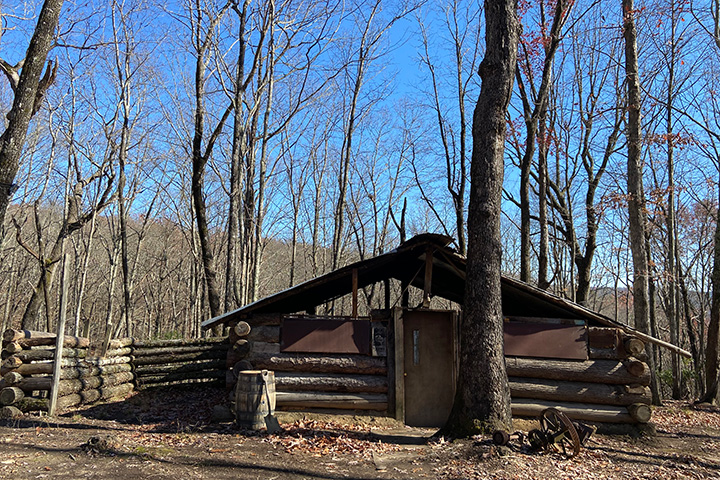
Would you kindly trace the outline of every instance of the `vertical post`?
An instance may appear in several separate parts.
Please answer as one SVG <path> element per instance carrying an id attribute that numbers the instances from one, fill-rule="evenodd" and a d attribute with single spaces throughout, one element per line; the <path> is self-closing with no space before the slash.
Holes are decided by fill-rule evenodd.
<path id="1" fill-rule="evenodd" d="M 423 300 L 422 304 L 423 308 L 429 308 L 430 304 L 430 300 L 432 283 L 433 252 L 432 248 L 428 247 L 425 253 L 425 271 L 423 289 Z"/>
<path id="2" fill-rule="evenodd" d="M 404 385 L 404 338 L 403 313 L 407 310 L 400 308 L 394 308 L 393 312 L 392 325 L 393 341 L 389 344 L 392 350 L 392 357 L 388 359 L 389 373 L 393 374 L 388 384 L 392 394 L 392 407 L 394 411 L 388 412 L 398 420 L 404 422 L 405 418 Z"/>
<path id="3" fill-rule="evenodd" d="M 358 315 L 358 272 L 356 268 L 352 270 L 352 317 L 357 319 Z"/>
<path id="4" fill-rule="evenodd" d="M 384 281 L 384 309 L 389 310 L 391 306 L 390 289 L 390 280 L 391 279 L 387 278 Z"/>
<path id="5" fill-rule="evenodd" d="M 56 344 L 55 349 L 53 371 L 52 384 L 50 392 L 48 411 L 49 416 L 53 416 L 57 405 L 58 389 L 61 369 L 62 357 L 62 352 L 64 344 L 64 336 L 66 320 L 68 285 L 67 253 L 63 252 L 61 267 L 62 273 L 62 279 L 59 318 L 57 328 Z"/>

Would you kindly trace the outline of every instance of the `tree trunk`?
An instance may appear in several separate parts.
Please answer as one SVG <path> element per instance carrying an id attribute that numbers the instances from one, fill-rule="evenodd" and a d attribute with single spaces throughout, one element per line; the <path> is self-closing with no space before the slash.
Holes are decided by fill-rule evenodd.
<path id="1" fill-rule="evenodd" d="M 4 223 L 6 211 L 15 188 L 14 182 L 31 118 L 39 107 L 45 92 L 54 79 L 53 65 L 48 65 L 45 75 L 41 80 L 42 73 L 48 53 L 54 44 L 54 37 L 64 0 L 45 0 L 38 18 L 38 22 L 30 42 L 14 93 L 13 105 L 7 115 L 7 126 L 0 138 L 0 226 Z"/>
<path id="2" fill-rule="evenodd" d="M 503 351 L 503 322 L 500 284 L 502 247 L 500 234 L 501 197 L 503 177 L 503 160 L 507 108 L 511 96 L 516 66 L 519 26 L 516 3 L 510 0 L 486 1 L 486 54 L 479 68 L 482 84 L 473 117 L 473 145 L 471 171 L 471 187 L 468 222 L 468 252 L 466 285 L 458 383 L 453 409 L 443 431 L 454 436 L 467 436 L 500 428 L 508 428 L 511 420 L 510 395 Z"/>
<path id="3" fill-rule="evenodd" d="M 707 341 L 705 351 L 705 372 L 706 390 L 702 400 L 708 402 L 716 402 L 720 396 L 720 390 L 718 387 L 720 351 L 719 347 L 720 339 L 720 214 L 717 221 L 714 237 L 713 262 L 711 281 L 712 285 L 712 292 L 710 318 L 707 330 Z"/>
<path id="4" fill-rule="evenodd" d="M 633 308 L 635 327 L 643 333 L 650 334 L 649 284 L 648 248 L 645 235 L 646 223 L 643 178 L 641 124 L 641 113 L 640 83 L 638 69 L 637 36 L 634 18 L 635 14 L 634 0 L 622 0 L 625 47 L 625 65 L 627 89 L 627 106 L 628 190 L 629 232 L 633 263 Z M 648 361 L 652 362 L 652 350 L 649 343 L 647 347 Z"/>

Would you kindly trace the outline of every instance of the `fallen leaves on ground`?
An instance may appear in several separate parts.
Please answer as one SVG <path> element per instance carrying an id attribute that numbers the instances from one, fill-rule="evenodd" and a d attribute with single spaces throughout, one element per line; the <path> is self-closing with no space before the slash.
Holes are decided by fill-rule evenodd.
<path id="1" fill-rule="evenodd" d="M 375 438 L 367 427 L 363 425 L 309 420 L 298 420 L 291 424 L 282 425 L 284 430 L 281 434 L 268 436 L 265 441 L 282 447 L 286 453 L 320 456 L 342 454 L 350 454 L 365 459 L 370 459 L 374 453 L 395 451 L 399 450 L 399 446 L 383 443 Z"/>

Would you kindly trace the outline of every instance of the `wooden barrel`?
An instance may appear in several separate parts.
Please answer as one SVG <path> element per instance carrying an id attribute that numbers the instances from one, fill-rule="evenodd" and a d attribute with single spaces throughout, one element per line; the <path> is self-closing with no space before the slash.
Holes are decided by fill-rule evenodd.
<path id="1" fill-rule="evenodd" d="M 246 370 L 239 372 L 235 390 L 235 414 L 237 425 L 243 428 L 258 430 L 266 426 L 265 417 L 274 413 L 276 402 L 275 383 L 274 372 L 266 370 Z"/>

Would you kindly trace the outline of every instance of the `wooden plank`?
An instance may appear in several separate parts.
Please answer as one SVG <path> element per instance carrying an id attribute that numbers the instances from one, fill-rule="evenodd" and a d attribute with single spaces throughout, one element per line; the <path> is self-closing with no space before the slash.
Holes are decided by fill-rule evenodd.
<path id="1" fill-rule="evenodd" d="M 545 358 L 583 360 L 588 359 L 587 340 L 587 333 L 584 326 L 571 326 L 556 324 L 522 323 L 518 322 L 504 322 L 504 336 L 505 354 L 509 356 Z"/>
<path id="2" fill-rule="evenodd" d="M 354 354 L 371 355 L 370 343 L 371 327 L 369 319 L 361 319 L 353 320 L 320 318 L 316 319 L 306 317 L 302 318 L 284 318 L 281 329 L 281 352 L 324 353 Z"/>

